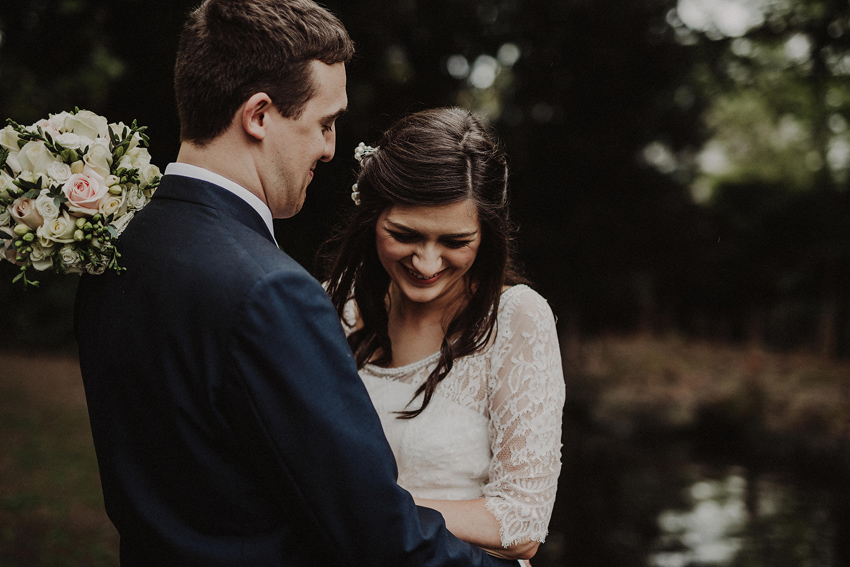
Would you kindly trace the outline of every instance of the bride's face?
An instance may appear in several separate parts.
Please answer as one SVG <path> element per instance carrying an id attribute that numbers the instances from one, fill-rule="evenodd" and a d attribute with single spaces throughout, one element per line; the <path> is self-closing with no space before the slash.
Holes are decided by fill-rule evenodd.
<path id="1" fill-rule="evenodd" d="M 481 228 L 476 208 L 469 200 L 441 206 L 407 206 L 395 205 L 383 213 L 376 224 L 376 243 L 379 259 L 403 299 L 418 303 L 443 302 L 447 304 L 463 294 L 465 278 L 476 257 L 481 241 Z"/>

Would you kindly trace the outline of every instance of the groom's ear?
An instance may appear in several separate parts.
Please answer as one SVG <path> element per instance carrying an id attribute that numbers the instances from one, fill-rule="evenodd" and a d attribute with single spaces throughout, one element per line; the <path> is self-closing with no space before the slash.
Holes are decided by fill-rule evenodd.
<path id="1" fill-rule="evenodd" d="M 266 137 L 267 114 L 273 107 L 270 97 L 265 92 L 258 92 L 251 96 L 241 107 L 241 115 L 242 127 L 248 135 L 258 140 L 262 140 Z"/>

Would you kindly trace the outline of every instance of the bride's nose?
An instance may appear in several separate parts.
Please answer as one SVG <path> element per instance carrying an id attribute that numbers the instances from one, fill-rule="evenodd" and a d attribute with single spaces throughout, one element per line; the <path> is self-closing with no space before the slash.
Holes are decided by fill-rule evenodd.
<path id="1" fill-rule="evenodd" d="M 439 272 L 442 268 L 442 260 L 441 256 L 434 246 L 425 246 L 417 250 L 413 255 L 411 259 L 412 265 L 414 269 L 424 276 L 430 276 Z"/>

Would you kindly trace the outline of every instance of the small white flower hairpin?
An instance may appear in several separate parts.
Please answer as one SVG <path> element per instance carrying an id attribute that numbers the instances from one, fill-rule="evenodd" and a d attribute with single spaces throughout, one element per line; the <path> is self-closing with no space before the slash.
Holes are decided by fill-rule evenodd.
<path id="1" fill-rule="evenodd" d="M 355 148 L 354 155 L 355 159 L 362 165 L 365 158 L 375 153 L 380 147 L 371 147 L 362 142 Z M 360 206 L 360 195 L 358 183 L 353 183 L 351 197 L 356 206 Z"/>
<path id="2" fill-rule="evenodd" d="M 373 147 L 369 146 L 362 142 L 361 141 L 355 149 L 354 154 L 355 159 L 362 164 L 364 158 L 378 151 L 379 147 Z"/>

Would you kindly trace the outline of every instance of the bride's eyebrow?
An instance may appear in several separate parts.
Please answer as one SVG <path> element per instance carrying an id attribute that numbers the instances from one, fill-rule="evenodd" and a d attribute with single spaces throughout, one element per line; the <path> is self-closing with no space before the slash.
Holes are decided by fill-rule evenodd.
<path id="1" fill-rule="evenodd" d="M 392 227 L 391 228 L 411 234 L 419 235 L 420 232 L 395 221 L 386 218 L 385 222 Z M 455 233 L 445 234 L 441 235 L 441 238 L 466 238 L 473 237 L 478 234 L 478 230 L 472 230 L 474 231 Z"/>

